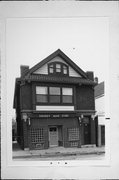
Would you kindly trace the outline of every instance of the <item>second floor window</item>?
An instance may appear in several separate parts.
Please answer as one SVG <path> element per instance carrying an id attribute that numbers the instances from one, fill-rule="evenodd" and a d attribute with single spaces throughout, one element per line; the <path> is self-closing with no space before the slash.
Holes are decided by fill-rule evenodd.
<path id="1" fill-rule="evenodd" d="M 48 88 L 44 86 L 45 87 L 41 86 L 36 86 L 36 101 L 39 103 L 47 103 L 48 101 Z"/>
<path id="2" fill-rule="evenodd" d="M 62 102 L 65 103 L 72 103 L 73 102 L 73 98 L 72 100 L 73 96 L 73 89 L 71 88 L 62 88 Z"/>
<path id="3" fill-rule="evenodd" d="M 61 92 L 59 87 L 49 87 L 49 102 L 52 103 L 60 103 L 60 100 Z"/>
<path id="4" fill-rule="evenodd" d="M 54 87 L 40 86 L 36 86 L 36 103 L 41 104 L 73 104 L 73 88 L 63 87 Z"/>

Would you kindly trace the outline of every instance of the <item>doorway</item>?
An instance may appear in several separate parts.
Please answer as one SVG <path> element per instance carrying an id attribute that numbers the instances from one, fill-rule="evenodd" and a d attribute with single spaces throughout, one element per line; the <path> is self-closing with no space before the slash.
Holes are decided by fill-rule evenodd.
<path id="1" fill-rule="evenodd" d="M 57 126 L 51 126 L 53 127 L 49 127 L 49 147 L 57 147 L 58 145 L 58 130 Z"/>
<path id="2" fill-rule="evenodd" d="M 90 135 L 90 121 L 88 117 L 84 117 L 83 123 L 84 133 L 84 144 L 90 144 L 90 138 L 91 140 Z"/>

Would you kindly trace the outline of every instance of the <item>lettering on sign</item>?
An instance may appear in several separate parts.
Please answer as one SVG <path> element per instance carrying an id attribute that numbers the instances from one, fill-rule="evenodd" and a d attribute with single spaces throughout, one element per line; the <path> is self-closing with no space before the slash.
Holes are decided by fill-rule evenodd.
<path id="1" fill-rule="evenodd" d="M 47 118 L 51 116 L 49 115 L 43 115 L 45 114 L 41 115 L 43 114 L 39 115 L 39 117 L 43 118 Z"/>
<path id="2" fill-rule="evenodd" d="M 63 118 L 72 117 L 72 115 L 68 114 L 39 114 L 39 117 L 42 118 Z"/>
<path id="3" fill-rule="evenodd" d="M 67 114 L 62 114 L 62 117 L 69 117 L 69 115 Z"/>
<path id="4" fill-rule="evenodd" d="M 59 119 L 60 115 L 58 114 L 52 116 L 55 118 L 58 117 Z"/>

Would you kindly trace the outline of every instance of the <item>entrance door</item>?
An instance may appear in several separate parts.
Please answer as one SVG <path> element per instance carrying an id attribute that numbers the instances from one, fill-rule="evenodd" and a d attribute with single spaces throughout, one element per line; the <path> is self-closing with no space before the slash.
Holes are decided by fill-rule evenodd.
<path id="1" fill-rule="evenodd" d="M 89 117 L 84 117 L 83 121 L 84 129 L 84 144 L 90 144 L 90 122 Z"/>
<path id="2" fill-rule="evenodd" d="M 84 126 L 84 144 L 90 144 L 90 128 L 89 124 L 85 123 Z"/>
<path id="3" fill-rule="evenodd" d="M 51 147 L 58 146 L 58 128 L 55 126 L 51 127 L 49 127 L 49 146 Z"/>

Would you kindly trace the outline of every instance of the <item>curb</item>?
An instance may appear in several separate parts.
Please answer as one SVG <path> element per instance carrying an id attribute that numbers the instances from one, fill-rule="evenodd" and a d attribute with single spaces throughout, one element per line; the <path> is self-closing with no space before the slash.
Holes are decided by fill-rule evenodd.
<path id="1" fill-rule="evenodd" d="M 85 152 L 71 153 L 61 153 L 49 154 L 51 153 L 47 154 L 36 154 L 38 155 L 34 154 L 31 154 L 23 156 L 13 156 L 13 159 L 22 158 L 38 158 L 36 157 L 44 158 L 55 157 L 70 156 L 85 155 L 90 155 L 95 154 L 100 155 L 105 153 L 105 151 L 101 151 L 103 152 L 92 152 L 88 153 L 90 152 Z"/>

